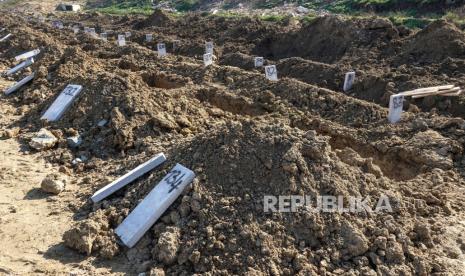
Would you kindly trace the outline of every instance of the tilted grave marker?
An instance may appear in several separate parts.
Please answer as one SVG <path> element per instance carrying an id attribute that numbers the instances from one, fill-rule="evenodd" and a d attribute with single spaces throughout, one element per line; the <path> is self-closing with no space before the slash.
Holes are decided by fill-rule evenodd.
<path id="1" fill-rule="evenodd" d="M 153 40 L 153 35 L 151 34 L 146 34 L 145 37 L 146 42 L 152 42 Z"/>
<path id="2" fill-rule="evenodd" d="M 1 37 L 0 42 L 6 41 L 8 39 L 13 35 L 10 33 L 8 34 L 2 38 Z"/>
<path id="3" fill-rule="evenodd" d="M 69 84 L 60 94 L 57 98 L 44 114 L 41 118 L 42 120 L 46 120 L 51 122 L 59 120 L 82 90 L 83 87 L 80 85 L 75 85 Z"/>
<path id="4" fill-rule="evenodd" d="M 5 95 L 8 95 L 16 91 L 22 87 L 24 85 L 34 79 L 35 75 L 35 73 L 32 73 L 32 74 L 24 78 L 18 82 L 13 85 L 13 86 L 6 90 L 4 92 Z"/>
<path id="5" fill-rule="evenodd" d="M 99 190 L 91 197 L 92 201 L 96 203 L 102 200 L 125 186 L 134 181 L 143 175 L 157 167 L 166 161 L 166 158 L 164 154 L 160 153 L 146 162 L 140 165 Z"/>
<path id="6" fill-rule="evenodd" d="M 191 183 L 195 176 L 194 172 L 179 164 L 177 164 L 162 180 L 126 218 L 116 229 L 115 232 L 127 247 L 132 248 L 162 215 L 179 196 L 189 183 Z"/>
<path id="7" fill-rule="evenodd" d="M 18 61 L 27 59 L 35 56 L 39 54 L 40 52 L 39 48 L 34 50 L 30 51 L 19 55 L 14 58 Z"/>
<path id="8" fill-rule="evenodd" d="M 34 59 L 31 57 L 12 68 L 7 71 L 6 71 L 5 75 L 8 76 L 13 74 L 21 70 L 22 69 L 27 67 L 33 64 L 34 63 Z"/>

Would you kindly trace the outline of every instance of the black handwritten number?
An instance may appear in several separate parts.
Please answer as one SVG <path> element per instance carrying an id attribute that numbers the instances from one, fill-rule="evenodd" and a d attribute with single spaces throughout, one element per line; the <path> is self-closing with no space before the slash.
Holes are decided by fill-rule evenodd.
<path id="1" fill-rule="evenodd" d="M 403 101 L 403 97 L 397 97 L 393 99 L 393 103 L 394 109 L 398 109 L 398 108 L 402 107 Z"/>
<path id="2" fill-rule="evenodd" d="M 165 45 L 164 44 L 160 44 L 159 47 L 160 50 L 165 49 Z"/>
<path id="3" fill-rule="evenodd" d="M 68 87 L 70 88 L 66 88 L 64 92 L 65 95 L 73 97 L 75 93 L 78 89 L 79 88 L 73 87 Z"/>
<path id="4" fill-rule="evenodd" d="M 182 182 L 185 175 L 185 173 L 181 175 L 182 172 L 177 170 L 174 170 L 170 172 L 165 181 L 171 188 L 169 188 L 171 189 L 167 192 L 170 193 L 176 189 Z"/>
<path id="5" fill-rule="evenodd" d="M 267 72 L 269 76 L 273 76 L 275 73 L 276 68 L 274 67 L 268 67 L 267 70 Z"/>

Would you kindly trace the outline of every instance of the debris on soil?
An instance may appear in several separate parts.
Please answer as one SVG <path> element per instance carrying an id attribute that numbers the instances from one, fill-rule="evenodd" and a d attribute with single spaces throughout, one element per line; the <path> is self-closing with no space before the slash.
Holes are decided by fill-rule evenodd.
<path id="1" fill-rule="evenodd" d="M 55 146 L 58 141 L 58 140 L 51 132 L 44 128 L 43 128 L 34 136 L 36 137 L 32 138 L 29 144 L 32 148 L 38 151 L 41 151 L 49 149 Z"/>
<path id="2" fill-rule="evenodd" d="M 56 174 L 51 174 L 46 176 L 43 180 L 41 184 L 41 188 L 44 192 L 51 193 L 57 195 L 62 192 L 65 188 L 65 184 L 62 179 L 61 181 L 59 178 Z"/>

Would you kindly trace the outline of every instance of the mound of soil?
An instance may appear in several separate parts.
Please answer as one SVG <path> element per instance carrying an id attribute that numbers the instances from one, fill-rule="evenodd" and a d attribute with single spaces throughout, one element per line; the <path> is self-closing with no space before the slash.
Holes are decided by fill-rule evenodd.
<path id="1" fill-rule="evenodd" d="M 195 170 L 198 175 L 191 192 L 187 193 L 175 203 L 130 254 L 139 263 L 150 261 L 155 267 L 164 268 L 166 273 L 200 273 L 205 272 L 242 274 L 257 271 L 274 274 L 319 273 L 341 271 L 352 274 L 361 267 L 364 273 L 385 272 L 421 273 L 438 262 L 421 253 L 420 244 L 430 246 L 435 234 L 423 219 L 415 216 L 420 210 L 413 206 L 396 205 L 411 200 L 392 180 L 385 177 L 379 167 L 350 149 L 334 150 L 329 143 L 329 137 L 321 136 L 314 131 L 304 131 L 280 125 L 255 123 L 245 121 L 222 126 L 207 134 L 199 135 L 187 144 L 175 147 L 170 152 L 170 159 L 179 161 Z M 102 246 L 103 241 L 109 241 L 113 235 L 108 223 L 117 225 L 153 187 L 165 171 L 159 172 L 133 187 L 121 197 L 114 198 L 99 205 L 100 210 L 65 235 L 65 241 L 67 245 L 87 253 L 96 252 L 106 258 L 116 253 L 108 250 L 117 248 L 117 244 Z M 371 195 L 369 206 L 376 206 L 376 199 L 385 193 L 393 205 L 394 213 L 359 214 L 317 213 L 302 209 L 299 213 L 267 213 L 263 211 L 264 196 L 277 196 L 286 194 L 305 195 L 315 198 L 322 195 L 364 197 Z M 438 210 L 428 209 L 420 212 L 446 212 L 445 206 L 441 205 Z M 429 185 L 430 181 L 426 177 L 422 185 Z M 415 254 L 414 258 L 408 258 L 408 254 Z M 351 183 L 365 183 L 360 186 Z"/>
<path id="2" fill-rule="evenodd" d="M 465 34 L 453 24 L 443 20 L 439 20 L 432 23 L 412 37 L 410 41 L 403 47 L 403 54 L 402 58 L 423 63 L 429 63 L 440 62 L 448 57 L 455 58 L 464 56 L 465 52 Z"/>
<path id="3" fill-rule="evenodd" d="M 155 9 L 153 13 L 148 17 L 142 21 L 135 24 L 134 28 L 136 29 L 140 29 L 148 27 L 165 27 L 170 25 L 174 22 L 173 21 L 169 14 L 160 9 Z"/>

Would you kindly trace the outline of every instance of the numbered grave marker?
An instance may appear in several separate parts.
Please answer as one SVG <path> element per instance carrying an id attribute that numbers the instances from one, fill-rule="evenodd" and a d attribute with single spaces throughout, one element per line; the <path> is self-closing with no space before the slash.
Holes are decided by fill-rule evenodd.
<path id="1" fill-rule="evenodd" d="M 2 38 L 1 37 L 0 42 L 6 41 L 8 39 L 13 35 L 10 33 L 8 34 Z"/>
<path id="2" fill-rule="evenodd" d="M 396 123 L 400 121 L 403 109 L 403 107 L 404 95 L 398 94 L 394 95 L 391 95 L 390 97 L 389 110 L 388 119 L 390 123 Z"/>
<path id="3" fill-rule="evenodd" d="M 8 95 L 16 91 L 22 87 L 22 86 L 31 81 L 35 77 L 35 73 L 32 74 L 24 78 L 18 82 L 13 85 L 13 86 L 6 90 L 4 92 L 5 95 Z"/>
<path id="4" fill-rule="evenodd" d="M 84 33 L 87 33 L 85 34 L 90 33 L 90 28 L 88 27 L 84 27 Z"/>
<path id="5" fill-rule="evenodd" d="M 116 229 L 115 233 L 119 236 L 121 240 L 127 247 L 132 248 L 162 215 L 179 196 L 188 184 L 191 183 L 195 176 L 194 172 L 179 164 L 177 164 L 161 181 L 128 216 Z"/>
<path id="6" fill-rule="evenodd" d="M 158 55 L 159 57 L 163 57 L 167 55 L 166 48 L 166 47 L 164 43 L 158 43 L 157 45 Z"/>
<path id="7" fill-rule="evenodd" d="M 41 118 L 42 120 L 46 120 L 51 122 L 59 120 L 72 103 L 82 90 L 82 85 L 75 85 L 69 84 L 60 94 L 57 98 L 44 114 Z"/>
<path id="8" fill-rule="evenodd" d="M 205 54 L 204 54 L 203 58 L 204 62 L 204 65 L 207 66 L 212 65 L 213 63 L 213 54 L 209 53 Z"/>
<path id="9" fill-rule="evenodd" d="M 126 33 L 125 31 L 125 36 L 126 38 L 130 38 L 132 34 L 130 33 L 132 32 L 127 31 Z"/>
<path id="10" fill-rule="evenodd" d="M 345 79 L 343 88 L 344 92 L 350 91 L 348 90 L 352 89 L 355 78 L 355 72 L 348 72 L 347 74 L 346 72 Z"/>
<path id="11" fill-rule="evenodd" d="M 270 80 L 274 81 L 278 81 L 278 77 L 276 65 L 271 65 L 269 66 L 265 66 L 265 74 L 267 79 Z"/>
<path id="12" fill-rule="evenodd" d="M 108 40 L 108 36 L 107 33 L 104 32 L 100 34 L 100 38 L 104 41 L 107 41 Z"/>
<path id="13" fill-rule="evenodd" d="M 262 57 L 255 57 L 254 63 L 255 67 L 263 67 L 264 65 L 264 58 Z"/>
<path id="14" fill-rule="evenodd" d="M 21 70 L 22 69 L 27 67 L 33 64 L 34 63 L 34 59 L 31 57 L 17 65 L 13 68 L 12 68 L 5 72 L 5 75 L 9 76 Z"/>
<path id="15" fill-rule="evenodd" d="M 124 35 L 118 35 L 118 39 L 117 42 L 118 46 L 126 46 L 126 42 L 125 37 Z"/>
<path id="16" fill-rule="evenodd" d="M 151 34 L 147 34 L 145 35 L 146 41 L 147 42 L 152 42 L 153 40 L 153 35 Z"/>
<path id="17" fill-rule="evenodd" d="M 96 32 L 95 28 L 89 28 L 89 33 L 92 37 L 97 38 L 98 36 Z"/>
<path id="18" fill-rule="evenodd" d="M 73 26 L 73 31 L 75 34 L 79 33 L 80 30 L 79 26 Z"/>
<path id="19" fill-rule="evenodd" d="M 214 54 L 214 46 L 213 42 L 207 42 L 205 43 L 206 53 L 209 54 Z"/>
<path id="20" fill-rule="evenodd" d="M 35 56 L 39 54 L 40 52 L 39 48 L 34 50 L 30 51 L 19 55 L 14 58 L 18 61 L 27 59 Z"/>
<path id="21" fill-rule="evenodd" d="M 102 200 L 135 180 L 150 171 L 157 167 L 166 161 L 166 157 L 162 152 L 146 162 L 142 164 L 137 167 L 106 186 L 96 192 L 91 198 L 94 203 L 96 203 Z"/>

